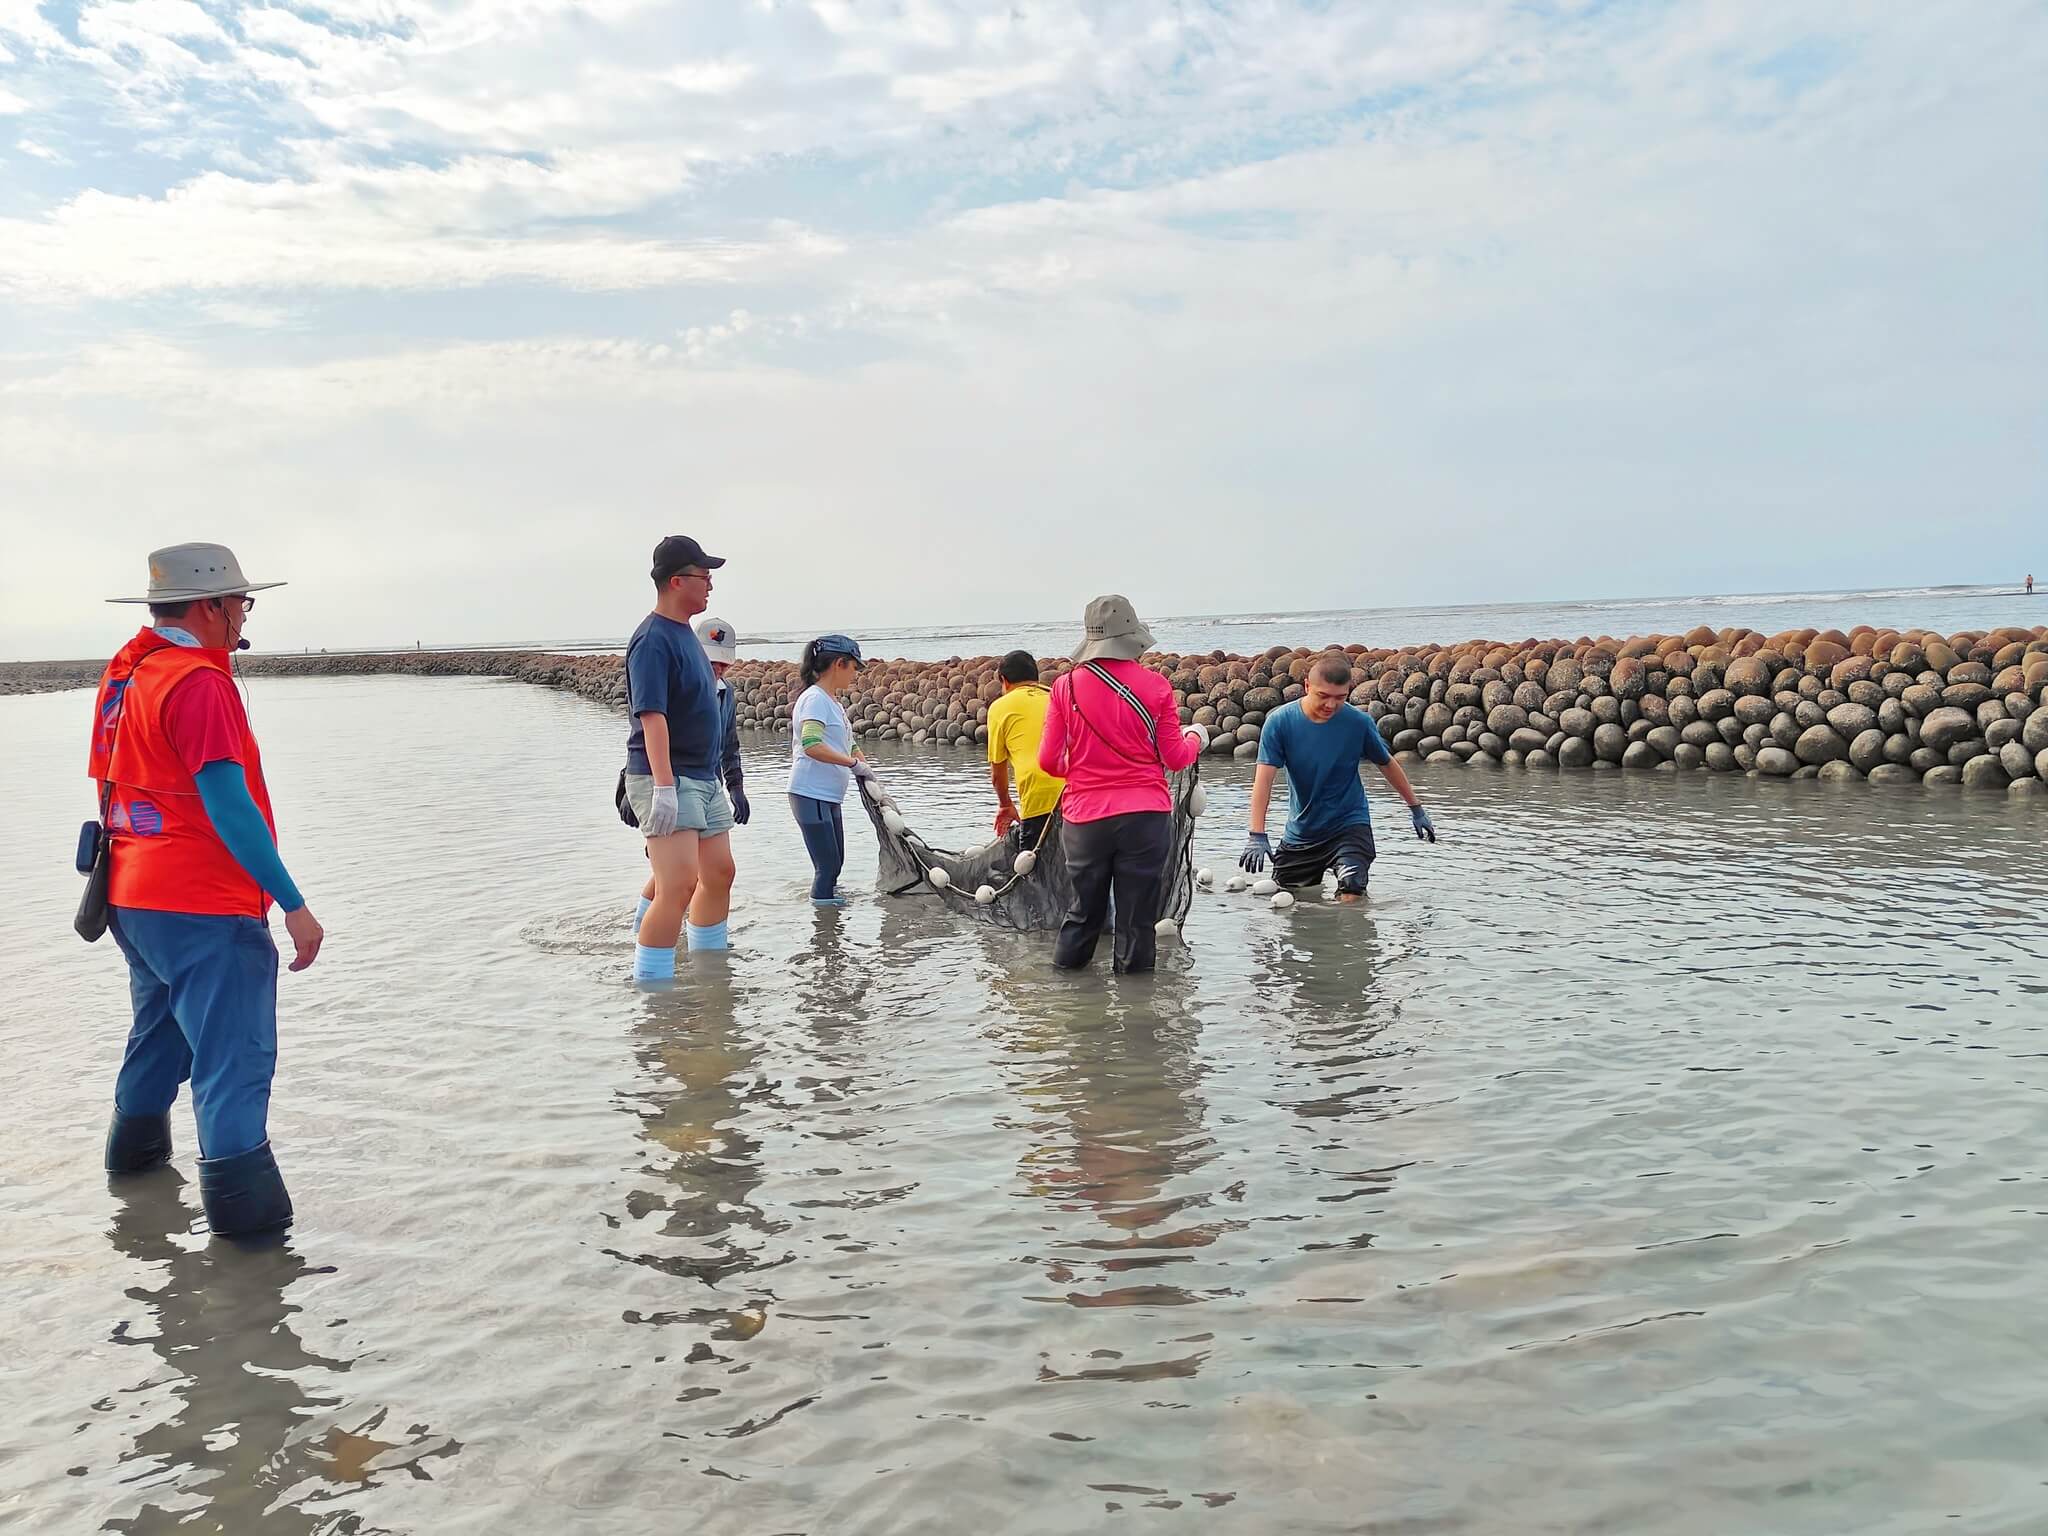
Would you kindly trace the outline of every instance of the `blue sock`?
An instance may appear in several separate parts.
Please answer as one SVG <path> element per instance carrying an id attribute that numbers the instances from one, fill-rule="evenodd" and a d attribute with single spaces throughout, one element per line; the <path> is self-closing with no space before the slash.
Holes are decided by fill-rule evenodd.
<path id="1" fill-rule="evenodd" d="M 652 947 L 636 944 L 634 975 L 635 981 L 650 981 L 673 980 L 675 975 L 675 952 L 673 948 L 663 947 Z"/>
<path id="2" fill-rule="evenodd" d="M 638 899 L 634 924 L 634 930 L 637 934 L 640 925 L 652 904 L 651 899 L 643 896 Z"/>
<path id="3" fill-rule="evenodd" d="M 721 951 L 729 949 L 727 921 L 722 920 L 714 924 L 700 926 L 694 923 L 686 923 L 687 947 L 689 951 Z"/>

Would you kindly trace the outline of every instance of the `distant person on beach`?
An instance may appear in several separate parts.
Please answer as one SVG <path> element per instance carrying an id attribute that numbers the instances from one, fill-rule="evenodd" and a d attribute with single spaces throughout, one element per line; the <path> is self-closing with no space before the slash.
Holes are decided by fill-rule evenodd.
<path id="1" fill-rule="evenodd" d="M 2034 577 L 2030 572 L 2025 579 L 2025 591 L 2027 595 L 2033 595 L 2035 581 Z"/>
<path id="2" fill-rule="evenodd" d="M 1026 650 L 1014 650 L 1002 658 L 998 674 L 1003 694 L 989 707 L 987 753 L 998 809 L 994 827 L 999 838 L 1014 833 L 1019 848 L 1034 848 L 1059 801 L 1064 781 L 1040 768 L 1039 753 L 1050 695 L 1041 682 L 1037 660 Z M 1011 766 L 1016 774 L 1016 798 L 1011 797 Z"/>
<path id="3" fill-rule="evenodd" d="M 1040 772 L 1064 778 L 1062 848 L 1075 895 L 1056 942 L 1054 965 L 1072 970 L 1089 966 L 1114 897 L 1113 971 L 1144 973 L 1154 969 L 1157 924 L 1171 845 L 1172 800 L 1165 773 L 1193 765 L 1208 741 L 1202 726 L 1180 727 L 1170 682 L 1138 661 L 1154 641 L 1127 598 L 1108 594 L 1089 603 L 1075 668 L 1061 675 L 1051 690 L 1039 752 Z"/>
<path id="4" fill-rule="evenodd" d="M 814 867 L 811 896 L 814 907 L 844 907 L 847 903 L 836 887 L 846 857 L 842 805 L 853 776 L 867 773 L 864 755 L 854 748 L 852 727 L 841 700 L 865 665 L 859 645 L 847 636 L 830 633 L 806 644 L 800 663 L 801 692 L 792 713 L 792 763 L 787 787 L 792 810 Z"/>
<path id="5" fill-rule="evenodd" d="M 707 554 L 694 538 L 672 534 L 656 545 L 651 571 L 658 602 L 630 638 L 626 654 L 628 707 L 631 719 L 623 788 L 645 841 L 652 870 L 653 896 L 642 898 L 634 974 L 641 981 L 672 980 L 686 913 L 701 892 L 716 910 L 725 911 L 734 872 L 729 836 L 735 813 L 719 780 L 723 743 L 716 677 L 690 621 L 706 609 L 715 571 L 726 561 Z M 723 950 L 728 944 L 724 918 L 709 926 L 689 925 L 690 949 Z"/>
<path id="6" fill-rule="evenodd" d="M 1261 730 L 1242 868 L 1257 875 L 1271 859 L 1275 881 L 1284 888 L 1319 885 L 1326 871 L 1336 872 L 1338 900 L 1354 903 L 1365 894 L 1375 851 L 1370 814 L 1359 770 L 1360 761 L 1374 763 L 1408 806 L 1417 838 L 1436 841 L 1435 828 L 1400 764 L 1396 763 L 1370 715 L 1350 704 L 1351 664 L 1348 656 L 1334 652 L 1319 658 L 1309 673 L 1302 696 L 1270 713 Z M 1275 779 L 1282 769 L 1288 774 L 1291 814 L 1278 849 L 1272 847 L 1265 827 Z"/>
<path id="7" fill-rule="evenodd" d="M 257 591 L 283 584 L 247 582 L 234 554 L 221 544 L 187 544 L 152 552 L 147 595 L 112 601 L 148 604 L 152 620 L 107 664 L 96 697 L 89 772 L 101 785 L 102 832 L 107 839 L 109 927 L 128 965 L 133 1022 L 117 1079 L 104 1165 L 113 1174 L 141 1173 L 168 1162 L 172 1149 L 169 1112 L 181 1084 L 190 1079 L 198 1134 L 200 1197 L 212 1232 L 238 1237 L 283 1227 L 294 1214 L 267 1136 L 267 1115 L 276 1061 L 277 952 L 266 918 L 275 900 L 295 949 L 291 971 L 304 971 L 319 954 L 325 934 L 280 860 L 260 752 L 229 666 Z"/>

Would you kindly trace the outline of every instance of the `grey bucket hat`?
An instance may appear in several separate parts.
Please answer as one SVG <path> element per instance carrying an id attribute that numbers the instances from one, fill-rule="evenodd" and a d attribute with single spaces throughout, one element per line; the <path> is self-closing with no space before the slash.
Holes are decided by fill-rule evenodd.
<path id="1" fill-rule="evenodd" d="M 222 596 L 251 593 L 282 586 L 283 582 L 252 583 L 245 579 L 235 554 L 224 545 L 208 543 L 187 543 L 153 551 L 149 557 L 150 588 L 144 596 L 112 598 L 108 602 L 124 604 L 172 604 Z"/>
<path id="2" fill-rule="evenodd" d="M 1120 595 L 1112 594 L 1096 598 L 1087 605 L 1084 617 L 1084 640 L 1071 657 L 1076 664 L 1098 659 L 1137 660 L 1154 646 L 1154 639 L 1149 629 L 1140 621 L 1128 599 Z"/>

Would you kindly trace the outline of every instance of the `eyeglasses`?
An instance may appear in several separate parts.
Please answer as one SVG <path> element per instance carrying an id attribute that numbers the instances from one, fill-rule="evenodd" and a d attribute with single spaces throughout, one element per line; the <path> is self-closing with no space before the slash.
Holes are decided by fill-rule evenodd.
<path id="1" fill-rule="evenodd" d="M 256 601 L 253 595 L 245 594 L 232 594 L 220 598 L 224 612 L 229 603 L 239 603 L 244 616 L 252 610 Z"/>
<path id="2" fill-rule="evenodd" d="M 710 572 L 705 570 L 690 568 L 673 573 L 675 577 L 702 581 L 709 585 L 712 579 Z"/>

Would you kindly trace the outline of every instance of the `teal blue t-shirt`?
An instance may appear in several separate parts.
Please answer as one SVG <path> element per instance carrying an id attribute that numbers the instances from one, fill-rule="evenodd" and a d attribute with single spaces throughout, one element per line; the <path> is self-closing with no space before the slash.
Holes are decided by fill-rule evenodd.
<path id="1" fill-rule="evenodd" d="M 1346 702 L 1327 722 L 1312 722 L 1297 699 L 1268 715 L 1261 732 L 1258 763 L 1280 768 L 1287 774 L 1291 815 L 1281 841 L 1291 844 L 1315 842 L 1351 826 L 1370 826 L 1370 813 L 1359 770 L 1360 761 L 1385 766 L 1392 758 L 1371 716 Z"/>

